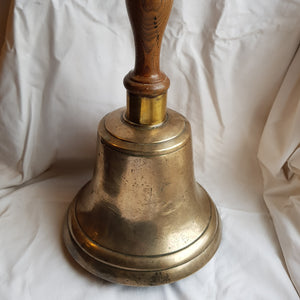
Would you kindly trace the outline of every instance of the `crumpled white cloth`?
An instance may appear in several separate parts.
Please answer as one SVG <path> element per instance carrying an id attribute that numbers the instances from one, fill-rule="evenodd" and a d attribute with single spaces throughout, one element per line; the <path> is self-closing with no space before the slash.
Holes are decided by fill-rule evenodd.
<path id="1" fill-rule="evenodd" d="M 90 178 L 95 154 L 97 124 L 106 113 L 125 105 L 125 90 L 122 83 L 123 77 L 134 65 L 133 41 L 124 1 L 72 0 L 13 0 L 8 18 L 6 37 L 0 61 L 0 299 L 124 299 L 299 299 L 295 287 L 299 281 L 297 251 L 299 236 L 299 214 L 296 210 L 297 198 L 287 199 L 293 186 L 296 193 L 299 170 L 297 144 L 296 113 L 300 111 L 291 90 L 297 93 L 296 78 L 289 73 L 297 73 L 297 59 L 293 59 L 300 41 L 300 0 L 235 1 L 229 0 L 199 1 L 175 0 L 170 19 L 163 42 L 161 58 L 162 70 L 170 77 L 171 85 L 168 94 L 168 106 L 187 116 L 192 126 L 194 158 L 196 178 L 207 190 L 217 204 L 223 224 L 222 242 L 216 255 L 205 267 L 186 279 L 170 285 L 152 288 L 129 288 L 105 283 L 89 275 L 76 265 L 64 252 L 61 240 L 61 228 L 66 209 L 80 187 Z M 278 195 L 293 205 L 284 210 L 275 205 Z M 286 125 L 272 129 L 277 116 L 287 119 Z M 286 132 L 290 134 L 289 138 L 278 143 Z M 263 165 L 264 179 L 259 165 Z M 260 143 L 259 162 L 257 158 Z"/>
<path id="2" fill-rule="evenodd" d="M 264 194 L 265 201 L 272 217 L 290 275 L 299 293 L 300 293 L 300 50 L 299 48 L 289 68 L 289 69 L 272 108 L 262 136 L 259 151 L 259 158 L 261 163 L 264 176 L 264 183 L 265 187 Z"/>

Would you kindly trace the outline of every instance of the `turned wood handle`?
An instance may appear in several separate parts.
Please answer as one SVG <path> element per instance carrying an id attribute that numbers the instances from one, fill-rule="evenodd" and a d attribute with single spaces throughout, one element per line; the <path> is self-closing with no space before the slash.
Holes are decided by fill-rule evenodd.
<path id="1" fill-rule="evenodd" d="M 166 92 L 170 84 L 168 77 L 160 71 L 160 52 L 161 44 L 165 28 L 169 17 L 173 2 L 173 0 L 126 0 L 126 5 L 134 36 L 136 56 L 135 67 L 124 79 L 124 84 L 129 93 L 154 97 L 162 94 Z"/>

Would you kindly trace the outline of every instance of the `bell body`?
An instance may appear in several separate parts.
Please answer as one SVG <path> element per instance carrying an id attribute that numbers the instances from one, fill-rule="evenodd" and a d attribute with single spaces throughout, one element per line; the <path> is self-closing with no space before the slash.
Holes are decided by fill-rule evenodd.
<path id="1" fill-rule="evenodd" d="M 92 180 L 81 189 L 69 209 L 64 230 L 65 243 L 70 253 L 80 265 L 95 275 L 110 281 L 128 285 L 156 285 L 176 281 L 198 270 L 213 256 L 220 242 L 220 226 L 217 210 L 205 190 L 195 182 L 194 176 L 190 125 L 184 117 L 176 112 L 168 109 L 164 123 L 156 127 L 143 127 L 126 121 L 125 109 L 119 109 L 107 115 L 98 125 L 97 160 Z"/>
<path id="2" fill-rule="evenodd" d="M 136 55 L 135 68 L 125 76 L 124 83 L 127 90 L 127 107 L 108 114 L 99 124 L 97 144 L 97 159 L 93 177 L 81 190 L 70 205 L 64 227 L 64 238 L 66 246 L 73 257 L 80 265 L 93 274 L 106 280 L 127 285 L 146 286 L 163 284 L 173 282 L 187 276 L 201 268 L 214 254 L 218 247 L 221 233 L 218 213 L 214 204 L 204 189 L 194 180 L 191 134 L 190 126 L 187 120 L 178 113 L 167 109 L 167 93 L 170 83 L 169 79 L 159 68 L 159 61 L 162 38 L 170 13 L 173 0 L 126 0 L 126 5 L 134 36 Z"/>

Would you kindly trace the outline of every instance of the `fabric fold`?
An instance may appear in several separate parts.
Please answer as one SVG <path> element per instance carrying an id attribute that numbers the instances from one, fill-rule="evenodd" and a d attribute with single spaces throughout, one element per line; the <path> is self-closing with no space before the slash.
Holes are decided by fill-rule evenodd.
<path id="1" fill-rule="evenodd" d="M 300 50 L 299 48 L 290 66 L 282 85 L 276 98 L 265 126 L 259 148 L 258 155 L 263 174 L 264 182 L 264 198 L 273 220 L 278 237 L 290 275 L 299 294 L 300 294 L 300 71 Z"/>

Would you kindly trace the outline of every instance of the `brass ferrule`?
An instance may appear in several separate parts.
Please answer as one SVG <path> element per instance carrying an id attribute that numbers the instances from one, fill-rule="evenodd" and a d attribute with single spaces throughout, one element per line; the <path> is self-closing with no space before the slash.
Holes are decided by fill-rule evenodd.
<path id="1" fill-rule="evenodd" d="M 127 92 L 127 105 L 126 112 L 125 116 L 128 121 L 134 123 L 134 124 L 151 126 L 158 125 L 164 122 L 166 115 L 166 111 L 167 93 L 164 93 L 158 96 L 153 97 L 147 96 L 143 96 L 134 94 Z"/>

